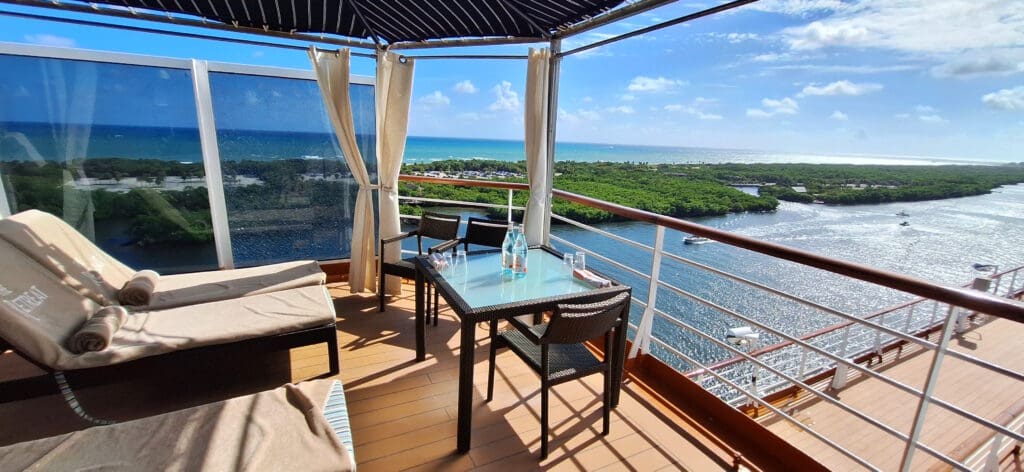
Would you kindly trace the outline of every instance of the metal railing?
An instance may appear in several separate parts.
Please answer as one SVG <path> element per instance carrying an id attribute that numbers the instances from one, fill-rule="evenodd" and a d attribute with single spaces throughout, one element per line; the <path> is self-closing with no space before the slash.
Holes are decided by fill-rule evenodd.
<path id="1" fill-rule="evenodd" d="M 549 239 L 560 246 L 586 252 L 589 260 L 604 264 L 615 273 L 647 285 L 646 295 L 635 286 L 633 304 L 643 312 L 630 326 L 634 334 L 630 357 L 657 352 L 660 358 L 671 357 L 691 367 L 687 376 L 735 407 L 757 407 L 805 433 L 853 463 L 869 469 L 894 468 L 892 464 L 874 464 L 857 445 L 846 444 L 843 438 L 831 437 L 800 420 L 793 409 L 773 403 L 769 394 L 795 387 L 815 400 L 861 421 L 904 445 L 897 467 L 908 471 L 915 464 L 915 453 L 922 450 L 934 463 L 963 470 L 977 465 L 979 455 L 998 459 L 1013 445 L 1024 440 L 1019 422 L 1002 422 L 968 410 L 934 394 L 944 358 L 949 357 L 990 374 L 1024 383 L 1024 374 L 1015 369 L 948 347 L 951 336 L 989 319 L 1001 318 L 1018 323 L 1024 320 L 1024 305 L 1003 298 L 1024 291 L 1024 276 L 1019 268 L 996 275 L 987 293 L 966 288 L 940 286 L 927 281 L 827 257 L 555 189 L 554 197 L 610 212 L 629 219 L 654 224 L 654 244 L 645 244 L 556 214 L 551 219 L 608 239 L 624 248 L 641 251 L 650 255 L 650 265 L 637 269 L 635 261 L 624 261 L 552 234 Z M 678 230 L 870 284 L 921 297 L 891 308 L 860 316 L 810 300 L 802 296 L 665 251 L 666 229 Z M 796 335 L 688 287 L 679 287 L 660 276 L 665 263 L 692 268 L 757 292 L 762 297 L 784 300 L 843 322 L 809 334 Z M 843 388 L 845 383 L 834 380 L 840 377 L 859 376 L 910 396 L 914 418 L 909 427 L 891 424 L 877 415 L 847 403 L 824 391 L 827 387 Z M 698 326 L 683 313 L 669 313 L 658 307 L 659 292 L 677 297 L 750 326 L 780 342 L 762 350 L 750 350 L 735 346 Z M 986 450 L 966 457 L 924 442 L 922 436 L 930 406 L 951 413 L 958 420 L 981 428 L 989 437 Z M 859 363 L 857 357 L 882 354 L 894 345 L 932 352 L 926 379 L 919 386 Z M 731 355 L 726 362 L 708 363 L 662 338 L 666 326 Z M 524 184 L 402 176 L 400 180 L 441 184 L 503 188 L 513 191 L 529 190 Z M 439 200 L 430 203 L 481 207 L 479 203 Z"/>

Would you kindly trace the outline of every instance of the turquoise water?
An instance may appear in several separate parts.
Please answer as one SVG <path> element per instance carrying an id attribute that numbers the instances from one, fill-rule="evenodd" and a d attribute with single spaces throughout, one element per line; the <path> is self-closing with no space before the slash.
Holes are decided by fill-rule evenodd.
<path id="1" fill-rule="evenodd" d="M 903 165 L 980 164 L 975 161 L 957 161 L 923 157 L 903 156 L 836 155 L 789 153 L 748 150 L 740 150 L 682 147 L 623 145 L 559 142 L 556 146 L 556 157 L 557 161 L 610 162 L 684 163 L 779 163 L 784 162 L 807 163 L 826 163 Z M 490 159 L 506 161 L 525 161 L 523 141 L 418 137 L 410 137 L 407 141 L 405 162 L 420 163 L 448 159 Z"/>
<path id="2" fill-rule="evenodd" d="M 29 160 L 39 155 L 46 159 L 64 159 L 67 134 L 85 136 L 80 153 L 70 157 L 157 159 L 184 162 L 202 162 L 198 130 L 194 128 L 166 127 L 134 127 L 101 125 L 60 127 L 44 123 L 0 122 L 0 160 Z M 556 147 L 556 160 L 593 162 L 602 161 L 664 163 L 774 163 L 781 162 L 915 165 L 980 164 L 976 161 L 958 161 L 924 157 L 811 154 L 701 148 L 573 143 L 559 142 Z M 228 129 L 220 129 L 218 135 L 221 158 L 227 160 L 274 160 L 296 158 L 343 159 L 333 133 Z M 447 159 L 490 159 L 506 161 L 524 161 L 524 144 L 520 141 L 410 136 L 406 141 L 405 163 L 419 163 Z M 373 144 L 370 136 L 359 136 L 364 159 L 373 155 Z M 32 142 L 31 150 L 21 143 Z"/>

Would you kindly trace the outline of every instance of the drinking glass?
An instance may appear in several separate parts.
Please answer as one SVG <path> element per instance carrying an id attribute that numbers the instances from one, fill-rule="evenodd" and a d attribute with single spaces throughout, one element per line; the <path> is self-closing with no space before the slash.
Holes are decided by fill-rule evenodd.
<path id="1" fill-rule="evenodd" d="M 573 261 L 572 267 L 581 271 L 586 269 L 586 263 L 585 265 L 586 256 L 584 252 L 576 252 Z"/>
<path id="2" fill-rule="evenodd" d="M 443 258 L 445 271 L 450 275 L 453 271 L 453 260 L 452 255 L 450 251 L 444 251 Z"/>
<path id="3" fill-rule="evenodd" d="M 457 269 L 459 274 L 465 274 L 468 270 L 468 265 L 467 252 L 463 249 L 459 249 L 461 250 L 457 250 L 456 255 L 454 262 L 454 267 Z"/>
<path id="4" fill-rule="evenodd" d="M 571 253 L 563 253 L 563 259 L 562 268 L 565 273 L 571 274 L 574 266 L 574 255 Z"/>

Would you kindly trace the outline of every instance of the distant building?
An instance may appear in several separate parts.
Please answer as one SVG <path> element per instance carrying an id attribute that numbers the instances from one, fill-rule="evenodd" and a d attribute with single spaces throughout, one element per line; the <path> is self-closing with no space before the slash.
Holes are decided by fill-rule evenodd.
<path id="1" fill-rule="evenodd" d="M 806 187 L 804 186 L 792 186 L 791 189 L 798 193 L 806 193 L 807 191 Z"/>

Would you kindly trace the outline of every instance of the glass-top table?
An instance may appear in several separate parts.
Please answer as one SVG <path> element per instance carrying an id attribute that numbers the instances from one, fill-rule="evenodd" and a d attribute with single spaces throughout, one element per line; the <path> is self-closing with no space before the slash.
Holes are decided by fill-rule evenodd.
<path id="1" fill-rule="evenodd" d="M 527 264 L 528 272 L 526 277 L 519 279 L 506 279 L 500 274 L 501 252 L 493 252 L 474 254 L 467 258 L 467 265 L 441 270 L 440 274 L 453 292 L 470 308 L 478 309 L 494 305 L 517 303 L 535 299 L 574 294 L 591 291 L 592 287 L 572 277 L 571 268 L 565 267 L 560 259 L 542 249 L 538 248 L 528 252 Z"/>
<path id="2" fill-rule="evenodd" d="M 437 270 L 430 261 L 430 256 L 421 256 L 415 259 L 416 270 L 416 361 L 425 360 L 425 288 L 427 283 L 433 284 L 440 296 L 444 298 L 460 320 L 460 365 L 458 411 L 458 450 L 463 453 L 470 449 L 475 331 L 476 323 L 554 310 L 558 304 L 595 303 L 631 289 L 612 280 L 611 287 L 595 288 L 573 277 L 570 269 L 563 266 L 561 254 L 547 247 L 538 247 L 529 249 L 527 262 L 528 272 L 524 278 L 508 279 L 501 276 L 500 250 L 474 252 L 468 255 L 466 266 Z M 625 349 L 625 336 L 616 336 L 612 356 L 612 407 L 618 403 Z M 628 325 L 628 310 L 623 310 L 623 327 Z M 492 337 L 496 325 L 491 323 Z"/>

